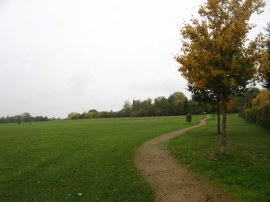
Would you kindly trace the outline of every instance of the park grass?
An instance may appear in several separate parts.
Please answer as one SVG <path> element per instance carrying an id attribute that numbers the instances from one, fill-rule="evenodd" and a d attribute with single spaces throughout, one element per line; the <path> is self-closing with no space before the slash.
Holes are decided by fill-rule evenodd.
<path id="1" fill-rule="evenodd" d="M 207 125 L 193 130 L 169 142 L 169 148 L 176 159 L 188 168 L 193 170 L 208 181 L 227 190 L 232 196 L 241 201 L 251 201 L 270 202 L 270 131 L 253 124 L 248 123 L 237 115 L 233 114 L 228 116 L 228 155 L 224 156 L 220 155 L 219 149 L 221 137 L 216 132 L 216 121 L 213 117 L 209 119 Z"/>
<path id="2" fill-rule="evenodd" d="M 152 138 L 167 132 L 177 130 L 181 128 L 187 127 L 184 117 L 158 117 L 156 118 L 123 118 L 82 120 L 66 121 L 36 122 L 31 125 L 24 123 L 20 125 L 16 124 L 0 124 L 0 131 L 0 201 L 95 201 L 148 201 L 146 202 L 154 201 L 154 193 L 150 186 L 146 183 L 141 175 L 136 169 L 134 163 L 134 157 L 137 150 L 144 142 Z M 193 125 L 199 122 L 198 118 Z"/>

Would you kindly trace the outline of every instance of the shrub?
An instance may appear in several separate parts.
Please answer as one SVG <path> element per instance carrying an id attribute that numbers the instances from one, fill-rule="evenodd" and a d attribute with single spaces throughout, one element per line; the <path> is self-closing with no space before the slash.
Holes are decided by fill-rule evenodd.
<path id="1" fill-rule="evenodd" d="M 252 123 L 254 123 L 258 124 L 262 126 L 270 129 L 270 104 L 266 105 L 257 107 L 252 107 L 254 108 L 244 110 L 240 112 L 240 116 L 246 120 Z"/>

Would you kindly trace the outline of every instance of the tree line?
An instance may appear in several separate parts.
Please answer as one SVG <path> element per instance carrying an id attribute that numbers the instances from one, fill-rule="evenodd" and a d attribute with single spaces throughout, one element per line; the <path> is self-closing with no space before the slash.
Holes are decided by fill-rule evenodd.
<path id="1" fill-rule="evenodd" d="M 208 111 L 207 106 L 200 105 L 198 102 L 193 100 L 194 99 L 189 100 L 182 92 L 176 92 L 167 97 L 162 96 L 154 99 L 149 98 L 144 100 L 133 100 L 132 102 L 128 101 L 125 101 L 123 106 L 121 110 L 115 112 L 113 111 L 102 111 L 100 112 L 94 109 L 89 110 L 88 112 L 84 112 L 81 114 L 77 112 L 72 112 L 68 114 L 68 119 L 80 119 L 101 118 L 124 117 L 141 117 L 164 116 L 171 116 L 184 115 L 188 113 L 197 114 L 201 113 L 204 111 Z"/>
<path id="2" fill-rule="evenodd" d="M 196 96 L 194 96 L 190 99 L 187 98 L 184 93 L 180 92 L 176 92 L 167 97 L 162 96 L 152 99 L 141 100 L 125 101 L 123 106 L 121 110 L 117 111 L 97 111 L 95 108 L 83 113 L 73 112 L 69 113 L 67 119 L 83 119 L 102 118 L 125 117 L 140 117 L 163 116 L 174 116 L 192 114 L 211 113 L 216 113 L 217 109 L 215 105 L 199 103 L 196 99 Z M 256 101 L 252 101 L 262 92 L 257 88 L 251 88 L 241 96 L 236 96 L 231 99 L 227 104 L 227 111 L 229 112 L 236 113 L 251 108 L 255 105 L 253 103 L 263 102 L 260 94 Z M 17 123 L 28 122 L 47 121 L 56 120 L 56 118 L 49 118 L 46 116 L 32 116 L 30 113 L 26 112 L 20 115 L 1 117 L 0 119 L 0 123 Z M 265 92 L 261 94 L 265 95 Z"/>
<path id="3" fill-rule="evenodd" d="M 35 116 L 35 117 L 30 115 L 30 113 L 26 112 L 20 115 L 11 116 L 1 117 L 0 119 L 0 123 L 19 123 L 19 124 L 23 122 L 28 122 L 28 123 L 40 121 L 46 121 L 55 120 L 55 118 L 49 118 L 46 116 Z"/>
<path id="4" fill-rule="evenodd" d="M 196 99 L 196 96 L 192 96 L 190 100 L 181 92 L 176 92 L 167 97 L 162 96 L 152 99 L 141 100 L 125 101 L 123 106 L 121 110 L 115 112 L 113 111 L 97 111 L 95 108 L 83 113 L 73 112 L 69 113 L 67 119 L 83 119 L 102 118 L 125 117 L 141 117 L 164 116 L 174 116 L 192 114 L 212 113 L 216 113 L 218 109 L 216 105 L 199 103 Z M 263 106 L 269 104 L 269 97 L 270 99 L 269 91 L 263 90 L 256 88 L 250 88 L 244 93 L 240 96 L 235 96 L 228 101 L 226 105 L 227 112 L 236 113 L 257 107 Z M 46 116 L 32 116 L 27 112 L 20 115 L 10 116 L 0 118 L 0 123 L 15 123 L 28 122 L 45 121 L 56 120 L 56 118 L 49 118 Z"/>
<path id="5" fill-rule="evenodd" d="M 214 113 L 218 110 L 217 106 L 213 104 L 205 104 L 198 102 L 196 96 L 193 96 L 189 100 L 182 92 L 175 92 L 168 97 L 161 96 L 154 99 L 137 100 L 129 101 L 125 101 L 123 106 L 121 110 L 115 112 L 113 111 L 97 111 L 96 109 L 92 109 L 86 112 L 81 113 L 77 112 L 73 112 L 69 113 L 67 118 L 72 120 L 77 119 L 107 118 L 120 117 L 142 117 L 165 116 L 175 116 L 191 114 Z M 230 99 L 226 104 L 227 108 L 227 112 L 237 113 L 243 110 L 248 109 L 252 107 L 252 101 L 261 93 L 260 89 L 256 88 L 250 88 L 241 96 L 235 96 Z"/>

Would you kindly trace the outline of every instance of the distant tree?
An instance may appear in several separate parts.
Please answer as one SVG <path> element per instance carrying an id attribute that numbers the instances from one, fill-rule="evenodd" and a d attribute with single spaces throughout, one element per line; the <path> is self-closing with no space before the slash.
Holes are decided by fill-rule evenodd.
<path id="1" fill-rule="evenodd" d="M 21 116 L 21 120 L 24 122 L 31 122 L 31 117 L 30 113 L 26 112 L 24 112 Z"/>
<path id="2" fill-rule="evenodd" d="M 49 119 L 46 115 L 45 117 L 41 116 L 35 116 L 37 117 L 32 117 L 32 120 L 35 121 L 48 121 Z"/>
<path id="3" fill-rule="evenodd" d="M 181 92 L 176 92 L 172 94 L 168 97 L 168 102 L 170 106 L 169 107 L 169 114 L 172 115 L 177 115 L 184 114 L 184 112 L 182 108 L 183 108 L 183 104 L 186 100 L 187 99 L 185 95 Z"/>
<path id="4" fill-rule="evenodd" d="M 114 117 L 114 114 L 111 110 L 110 112 L 106 111 L 102 111 L 97 114 L 97 118 L 110 118 Z"/>
<path id="5" fill-rule="evenodd" d="M 156 115 L 159 116 L 168 116 L 169 114 L 170 107 L 169 104 L 168 99 L 163 96 L 161 97 L 155 98 L 154 100 L 154 104 L 156 111 Z"/>
<path id="6" fill-rule="evenodd" d="M 233 99 L 234 104 L 235 112 L 239 112 L 245 109 L 251 108 L 252 106 L 252 101 L 260 92 L 261 91 L 257 88 L 250 88 L 244 93 L 240 96 L 235 96 Z"/>
<path id="7" fill-rule="evenodd" d="M 143 101 L 137 100 L 133 100 L 132 107 L 132 109 L 131 116 L 136 117 L 140 117 L 153 116 L 157 115 L 155 113 L 155 109 L 152 103 L 152 100 L 150 99 L 148 99 Z"/>
<path id="8" fill-rule="evenodd" d="M 175 58 L 180 64 L 180 71 L 184 77 L 188 80 L 188 85 L 192 93 L 198 90 L 211 93 L 215 98 L 220 101 L 222 112 L 222 129 L 221 152 L 222 155 L 226 154 L 227 148 L 226 109 L 226 103 L 232 96 L 239 95 L 246 91 L 248 85 L 254 81 L 258 60 L 257 54 L 260 43 L 259 37 L 253 41 L 248 42 L 247 35 L 253 27 L 249 22 L 251 15 L 254 13 L 260 14 L 266 3 L 262 0 L 207 0 L 205 4 L 201 5 L 198 12 L 201 19 L 193 18 L 190 24 L 185 23 L 181 30 L 182 40 L 182 50 L 183 55 L 179 55 Z"/>
<path id="9" fill-rule="evenodd" d="M 189 100 L 189 106 L 191 114 L 200 114 L 205 111 L 209 112 L 207 111 L 209 111 L 207 107 L 208 106 L 204 106 L 197 101 L 193 99 L 193 95 L 191 100 Z"/>
<path id="10" fill-rule="evenodd" d="M 186 97 L 182 105 L 182 110 L 185 114 L 190 113 L 190 109 L 188 100 Z"/>
<path id="11" fill-rule="evenodd" d="M 45 117 L 41 116 L 32 117 L 30 114 L 31 113 L 26 112 L 20 115 L 10 116 L 0 118 L 0 123 L 18 123 L 20 124 L 22 122 L 28 122 L 30 123 L 36 121 L 47 121 L 51 120 L 46 116 Z"/>
<path id="12" fill-rule="evenodd" d="M 90 112 L 97 113 L 98 111 L 96 109 L 92 109 L 87 112 Z"/>
<path id="13" fill-rule="evenodd" d="M 80 118 L 80 113 L 74 112 L 72 112 L 68 114 L 68 119 L 73 119 L 71 120 L 78 119 Z"/>
<path id="14" fill-rule="evenodd" d="M 125 117 L 130 117 L 131 115 L 132 110 L 132 106 L 130 102 L 129 101 L 125 101 L 124 105 L 121 111 L 119 112 L 120 116 Z"/>
<path id="15" fill-rule="evenodd" d="M 98 112 L 85 112 L 84 115 L 85 118 L 88 119 L 96 118 L 98 114 Z"/>
<path id="16" fill-rule="evenodd" d="M 81 114 L 80 113 L 79 119 L 86 119 L 86 115 L 85 112 Z"/>
<path id="17" fill-rule="evenodd" d="M 148 99 L 143 101 L 142 104 L 142 106 L 143 116 L 155 116 L 155 109 L 152 103 L 152 99 L 148 98 Z"/>
<path id="18" fill-rule="evenodd" d="M 142 102 L 139 100 L 133 100 L 132 105 L 132 111 L 131 116 L 134 117 L 144 116 L 144 114 L 142 108 Z"/>

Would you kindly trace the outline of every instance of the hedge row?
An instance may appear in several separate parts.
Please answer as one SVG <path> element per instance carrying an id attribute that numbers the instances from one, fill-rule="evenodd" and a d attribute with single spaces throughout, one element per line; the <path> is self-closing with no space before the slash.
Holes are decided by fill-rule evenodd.
<path id="1" fill-rule="evenodd" d="M 256 123 L 257 124 L 262 125 L 262 126 L 270 129 L 270 105 L 264 105 L 266 106 L 254 107 L 250 109 L 247 109 L 240 112 L 240 116 L 246 120 L 252 123 Z"/>

